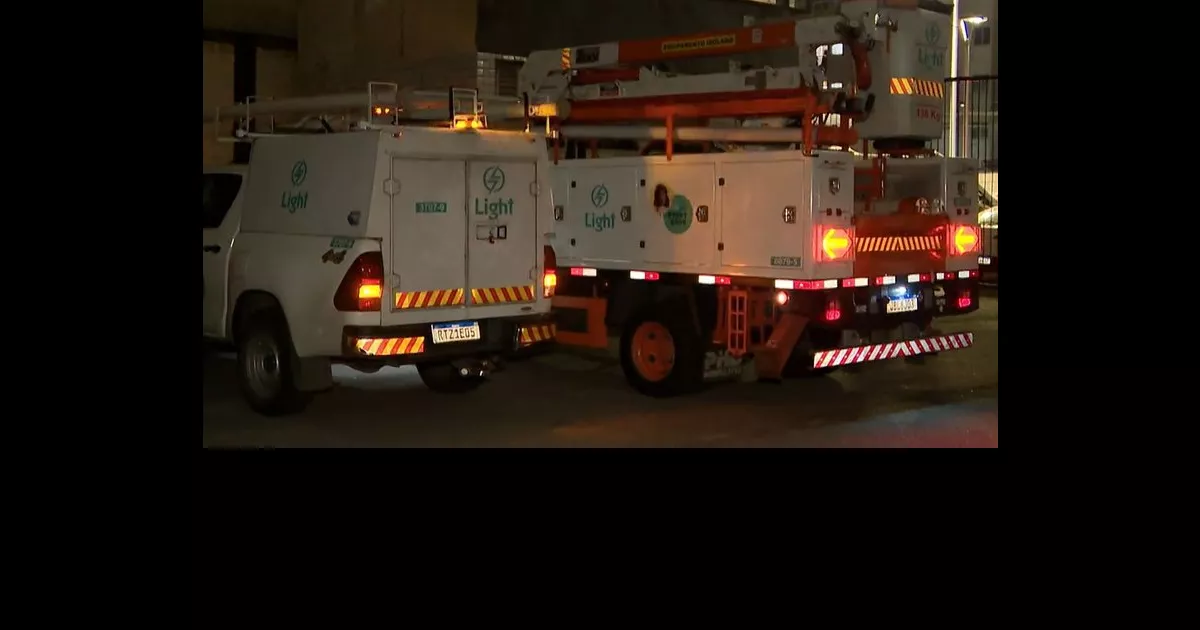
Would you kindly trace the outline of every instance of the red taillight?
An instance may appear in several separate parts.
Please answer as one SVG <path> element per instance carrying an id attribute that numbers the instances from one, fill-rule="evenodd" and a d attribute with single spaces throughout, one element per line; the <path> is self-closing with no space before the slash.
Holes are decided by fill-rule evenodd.
<path id="1" fill-rule="evenodd" d="M 833 299 L 828 302 L 824 315 L 825 320 L 830 322 L 839 320 L 842 314 L 837 299 Z"/>
<path id="2" fill-rule="evenodd" d="M 353 261 L 339 286 L 334 298 L 334 304 L 338 311 L 357 312 L 380 311 L 381 307 L 384 275 L 382 256 L 380 252 L 369 252 L 361 255 Z"/>
<path id="3" fill-rule="evenodd" d="M 818 227 L 818 234 L 817 255 L 820 260 L 827 261 L 836 261 L 848 258 L 852 251 L 853 236 L 850 230 L 845 228 L 832 228 Z"/>
<path id="4" fill-rule="evenodd" d="M 959 225 L 953 230 L 951 241 L 951 250 L 954 255 L 962 255 L 974 252 L 978 249 L 980 240 L 978 231 L 975 226 L 967 225 Z"/>
<path id="5" fill-rule="evenodd" d="M 957 308 L 962 309 L 969 308 L 972 304 L 972 299 L 969 292 L 962 292 L 957 300 Z"/>
<path id="6" fill-rule="evenodd" d="M 557 269 L 556 254 L 552 246 L 544 245 L 544 268 L 542 281 L 544 298 L 551 298 L 555 295 L 557 283 Z"/>

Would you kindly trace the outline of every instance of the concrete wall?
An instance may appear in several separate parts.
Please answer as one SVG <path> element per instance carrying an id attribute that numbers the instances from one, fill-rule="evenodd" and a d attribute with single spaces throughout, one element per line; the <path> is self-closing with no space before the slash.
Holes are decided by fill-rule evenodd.
<path id="1" fill-rule="evenodd" d="M 296 38 L 297 11 L 298 3 L 305 0 L 203 0 L 203 18 L 204 28 L 208 29 Z"/>
<path id="2" fill-rule="evenodd" d="M 475 33 L 476 21 L 475 0 L 300 0 L 297 23 L 299 46 L 297 87 L 304 94 L 361 90 L 369 80 L 387 80 L 420 87 L 438 88 L 450 85 L 470 85 L 475 76 Z"/>
<path id="3" fill-rule="evenodd" d="M 207 110 L 233 102 L 233 71 L 234 57 L 232 45 L 212 42 L 203 42 L 203 106 Z M 232 162 L 233 150 L 231 145 L 216 142 L 216 125 L 206 123 L 203 127 L 203 164 L 226 164 Z"/>
<path id="4" fill-rule="evenodd" d="M 234 45 L 207 41 L 203 43 L 203 105 L 206 110 L 235 103 L 234 84 Z M 295 94 L 296 52 L 258 48 L 256 52 L 256 96 L 260 98 L 285 98 Z M 203 158 L 205 164 L 227 164 L 233 160 L 233 145 L 216 141 L 218 128 L 213 124 L 204 124 L 203 129 Z M 232 122 L 221 124 L 221 135 L 228 135 L 232 128 Z"/>

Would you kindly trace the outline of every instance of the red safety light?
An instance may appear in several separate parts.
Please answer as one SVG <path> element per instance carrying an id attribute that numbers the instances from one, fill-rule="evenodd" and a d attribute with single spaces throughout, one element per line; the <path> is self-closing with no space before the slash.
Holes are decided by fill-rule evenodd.
<path id="1" fill-rule="evenodd" d="M 919 274 L 919 282 L 930 282 L 932 279 L 932 274 L 928 273 Z"/>
<path id="2" fill-rule="evenodd" d="M 979 235 L 976 227 L 969 225 L 958 225 L 953 232 L 952 245 L 952 252 L 956 255 L 962 255 L 974 252 L 979 248 Z"/>
<path id="3" fill-rule="evenodd" d="M 714 280 L 716 285 L 731 285 L 731 277 L 725 276 L 716 276 Z"/>
<path id="4" fill-rule="evenodd" d="M 831 299 L 828 303 L 824 315 L 824 320 L 831 322 L 839 320 L 842 315 L 839 304 L 836 299 Z"/>
<path id="5" fill-rule="evenodd" d="M 634 271 L 630 271 L 630 278 L 636 280 L 654 281 L 659 280 L 660 276 L 658 272 L 650 271 L 640 271 L 636 270 Z"/>
<path id="6" fill-rule="evenodd" d="M 557 283 L 556 254 L 552 246 L 544 245 L 544 266 L 542 282 L 543 286 L 543 298 L 551 298 L 555 295 Z"/>
<path id="7" fill-rule="evenodd" d="M 969 308 L 972 303 L 972 299 L 969 293 L 962 293 L 957 300 L 957 308 L 962 309 Z"/>
<path id="8" fill-rule="evenodd" d="M 819 237 L 817 254 L 820 259 L 826 261 L 835 261 L 847 258 L 851 252 L 853 236 L 850 229 L 842 228 L 834 228 L 818 227 L 818 233 Z"/>
<path id="9" fill-rule="evenodd" d="M 367 252 L 356 258 L 344 276 L 334 296 L 334 305 L 337 310 L 347 312 L 379 311 L 381 307 L 383 281 L 384 277 L 382 256 L 380 252 Z"/>

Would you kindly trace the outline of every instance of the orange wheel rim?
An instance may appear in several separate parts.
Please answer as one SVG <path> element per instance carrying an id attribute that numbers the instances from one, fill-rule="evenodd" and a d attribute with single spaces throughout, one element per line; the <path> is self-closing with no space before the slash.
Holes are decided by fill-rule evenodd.
<path id="1" fill-rule="evenodd" d="M 675 350 L 673 338 L 665 326 L 656 322 L 643 322 L 634 332 L 631 350 L 633 364 L 640 375 L 645 379 L 652 382 L 656 382 L 666 379 L 673 369 L 675 357 Z"/>

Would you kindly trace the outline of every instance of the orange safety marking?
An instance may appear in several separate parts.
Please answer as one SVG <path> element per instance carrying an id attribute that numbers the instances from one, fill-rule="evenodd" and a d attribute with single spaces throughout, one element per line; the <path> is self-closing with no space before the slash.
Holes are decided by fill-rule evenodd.
<path id="1" fill-rule="evenodd" d="M 560 63 L 561 69 L 566 70 L 571 68 L 571 48 L 563 48 L 561 51 L 561 58 Z"/>
<path id="2" fill-rule="evenodd" d="M 889 237 L 860 237 L 856 239 L 856 252 L 920 251 L 937 250 L 941 248 L 939 236 L 919 236 L 899 237 L 891 236 Z"/>
<path id="3" fill-rule="evenodd" d="M 355 344 L 357 349 L 364 354 L 372 356 L 388 356 L 420 353 L 424 351 L 424 337 L 406 337 L 404 338 L 369 338 L 357 339 Z"/>
<path id="4" fill-rule="evenodd" d="M 530 302 L 534 301 L 534 285 L 521 285 L 519 286 L 512 286 L 471 289 L 471 299 L 473 304 L 494 304 Z"/>
<path id="5" fill-rule="evenodd" d="M 552 340 L 556 335 L 556 324 L 548 324 L 546 325 L 524 326 L 520 327 L 520 333 L 519 342 L 522 347 L 545 341 Z"/>
<path id="6" fill-rule="evenodd" d="M 562 309 L 576 309 L 585 311 L 586 327 L 584 331 L 576 332 L 556 329 L 556 339 L 559 344 L 591 348 L 604 349 L 608 348 L 608 338 L 605 320 L 608 299 L 557 295 L 552 298 L 552 308 L 557 310 Z"/>
<path id="7" fill-rule="evenodd" d="M 929 80 L 910 78 L 893 78 L 890 80 L 889 91 L 892 94 L 905 95 L 915 95 L 942 98 L 944 95 L 944 86 L 942 82 Z"/>
<path id="8" fill-rule="evenodd" d="M 795 22 L 788 21 L 744 27 L 709 31 L 688 35 L 638 40 L 626 40 L 618 43 L 618 62 L 622 65 L 643 64 L 668 59 L 713 56 L 790 47 L 795 46 Z"/>
<path id="9" fill-rule="evenodd" d="M 451 306 L 462 306 L 464 302 L 464 288 L 448 289 L 424 291 L 402 292 L 396 292 L 394 304 L 397 310 L 428 308 L 435 308 Z"/>

